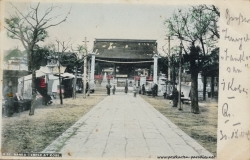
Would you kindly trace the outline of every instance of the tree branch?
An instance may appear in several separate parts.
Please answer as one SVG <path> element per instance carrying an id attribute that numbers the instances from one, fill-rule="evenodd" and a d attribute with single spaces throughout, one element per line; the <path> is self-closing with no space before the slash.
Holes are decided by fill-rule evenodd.
<path id="1" fill-rule="evenodd" d="M 41 2 L 39 2 L 35 10 L 36 19 L 37 25 L 39 24 L 38 21 L 38 10 L 40 3 Z"/>
<path id="2" fill-rule="evenodd" d="M 56 26 L 62 23 L 63 22 L 65 22 L 68 17 L 68 16 L 70 13 L 72 7 L 71 7 L 68 13 L 63 20 L 55 24 L 50 25 L 43 28 L 44 29 L 46 29 L 53 26 Z"/>
<path id="3" fill-rule="evenodd" d="M 21 38 L 19 34 L 18 34 L 14 31 L 13 31 L 10 29 L 6 27 L 3 27 L 6 29 L 10 32 L 12 33 L 19 38 Z"/>
<path id="4" fill-rule="evenodd" d="M 26 21 L 28 23 L 34 28 L 33 24 L 26 18 L 28 17 L 26 17 L 21 13 L 23 12 L 20 12 L 16 6 L 14 6 L 10 1 L 10 3 L 20 14 Z"/>
<path id="5" fill-rule="evenodd" d="M 47 15 L 55 8 L 57 7 L 53 7 L 53 3 L 51 6 L 51 7 L 46 10 L 44 15 L 41 19 L 38 24 L 40 24 Z"/>

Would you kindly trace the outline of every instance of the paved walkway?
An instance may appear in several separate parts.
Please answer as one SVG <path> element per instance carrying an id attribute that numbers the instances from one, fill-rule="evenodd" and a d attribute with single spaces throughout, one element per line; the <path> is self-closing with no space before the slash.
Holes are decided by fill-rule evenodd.
<path id="1" fill-rule="evenodd" d="M 194 140 L 182 131 L 175 125 L 140 97 L 141 96 L 133 97 L 132 93 L 126 94 L 119 92 L 115 95 L 108 96 L 77 122 L 42 152 L 57 152 L 62 153 L 63 157 L 100 158 L 157 158 L 157 156 L 196 156 L 200 155 L 209 156 L 213 156 L 211 154 Z M 61 149 L 59 144 L 64 144 L 63 146 Z"/>

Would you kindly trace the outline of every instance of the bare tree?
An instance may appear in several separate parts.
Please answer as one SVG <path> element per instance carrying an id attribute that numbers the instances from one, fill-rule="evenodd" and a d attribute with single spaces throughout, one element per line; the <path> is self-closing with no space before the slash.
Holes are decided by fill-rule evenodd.
<path id="1" fill-rule="evenodd" d="M 60 103 L 62 106 L 63 102 L 62 98 L 62 94 L 61 90 L 62 90 L 61 86 L 62 88 L 61 83 L 61 73 L 60 69 L 61 65 L 61 57 L 69 47 L 70 45 L 69 43 L 71 38 L 67 41 L 69 42 L 65 41 L 62 42 L 57 39 L 56 41 L 58 46 L 58 50 L 57 54 L 58 58 L 59 65 L 58 63 L 59 77 L 59 89 Z M 60 49 L 60 44 L 62 49 L 60 50 L 62 51 L 60 51 L 59 47 Z"/>
<path id="2" fill-rule="evenodd" d="M 83 45 L 79 45 L 78 44 L 77 49 L 74 50 L 72 46 L 71 47 L 72 51 L 76 51 L 75 56 L 76 56 L 76 60 L 72 63 L 74 63 L 75 71 L 75 76 L 73 86 L 73 91 L 72 98 L 75 99 L 76 97 L 76 89 L 77 75 L 79 63 L 80 65 L 83 61 L 83 57 L 82 52 L 83 54 L 84 47 Z"/>
<path id="3" fill-rule="evenodd" d="M 187 12 L 183 12 L 182 10 L 178 10 L 178 12 L 173 14 L 172 17 L 166 20 L 167 27 L 171 36 L 177 37 L 183 46 L 184 54 L 183 56 L 185 61 L 189 63 L 189 69 L 191 73 L 191 104 L 193 113 L 199 113 L 198 98 L 198 82 L 197 84 L 198 73 L 202 70 L 203 66 L 207 63 L 206 58 L 216 46 L 215 44 L 218 42 L 219 35 L 218 28 L 219 13 L 217 8 L 214 6 L 198 5 L 200 6 L 195 6 L 190 8 Z"/>
<path id="4" fill-rule="evenodd" d="M 12 14 L 11 13 L 9 18 L 5 18 L 7 33 L 10 38 L 19 40 L 22 44 L 28 53 L 28 63 L 29 69 L 32 73 L 32 103 L 29 115 L 34 115 L 35 107 L 36 91 L 35 87 L 36 69 L 36 65 L 33 60 L 36 55 L 35 54 L 34 49 L 37 43 L 44 40 L 48 35 L 48 33 L 45 29 L 56 26 L 66 21 L 67 17 L 70 12 L 70 10 L 64 18 L 56 22 L 55 21 L 60 16 L 53 16 L 51 17 L 49 16 L 52 12 L 58 6 L 52 6 L 48 8 L 42 16 L 39 16 L 40 11 L 39 10 L 40 3 L 38 3 L 35 7 L 31 6 L 30 5 L 29 10 L 27 14 L 23 14 L 16 6 L 11 3 L 10 3 L 16 11 L 16 12 Z"/>

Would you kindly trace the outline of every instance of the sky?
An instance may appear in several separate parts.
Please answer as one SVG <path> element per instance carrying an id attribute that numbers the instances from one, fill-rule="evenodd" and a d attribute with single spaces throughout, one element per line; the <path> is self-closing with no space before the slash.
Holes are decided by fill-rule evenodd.
<path id="1" fill-rule="evenodd" d="M 172 16 L 173 12 L 180 8 L 184 9 L 190 6 L 186 5 L 168 5 L 164 3 L 160 4 L 147 3 L 149 4 L 141 3 L 78 3 L 74 2 L 62 3 L 48 3 L 41 2 L 39 9 L 40 17 L 44 13 L 46 9 L 52 5 L 57 6 L 49 16 L 61 15 L 58 18 L 51 22 L 51 24 L 57 22 L 65 17 L 70 10 L 70 13 L 66 22 L 64 22 L 57 26 L 53 27 L 47 29 L 49 35 L 43 43 L 39 43 L 41 46 L 53 43 L 55 44 L 56 39 L 63 41 L 71 40 L 70 42 L 75 50 L 77 45 L 83 45 L 85 36 L 88 40 L 87 44 L 89 52 L 91 52 L 93 47 L 93 41 L 97 38 L 103 38 L 107 39 L 111 38 L 120 39 L 144 39 L 157 40 L 159 53 L 163 55 L 162 46 L 165 46 L 166 51 L 168 46 L 166 38 L 167 30 L 164 21 L 168 18 Z M 4 33 L 3 49 L 6 50 L 12 49 L 17 47 L 22 50 L 24 49 L 22 45 L 18 40 L 14 40 L 8 37 L 6 33 Z M 36 6 L 38 3 L 12 2 L 23 14 L 27 13 L 29 6 Z M 4 3 L 4 17 L 8 18 L 10 14 L 14 14 L 15 10 L 8 1 Z M 175 40 L 171 40 L 171 47 L 180 43 Z"/>

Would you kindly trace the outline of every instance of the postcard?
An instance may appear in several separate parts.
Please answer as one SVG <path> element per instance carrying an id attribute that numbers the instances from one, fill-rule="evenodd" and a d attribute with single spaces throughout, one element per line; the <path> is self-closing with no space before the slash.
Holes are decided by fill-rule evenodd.
<path id="1" fill-rule="evenodd" d="M 63 1 L 41 0 L 28 1 L 2 0 L 0 4 L 1 10 L 1 86 L 1 159 L 219 159 L 249 159 L 250 129 L 249 113 L 250 45 L 250 30 L 249 1 L 181 1 L 121 0 L 93 1 L 83 0 Z"/>

